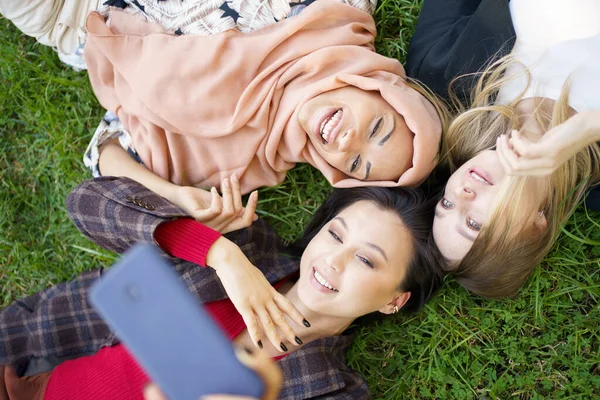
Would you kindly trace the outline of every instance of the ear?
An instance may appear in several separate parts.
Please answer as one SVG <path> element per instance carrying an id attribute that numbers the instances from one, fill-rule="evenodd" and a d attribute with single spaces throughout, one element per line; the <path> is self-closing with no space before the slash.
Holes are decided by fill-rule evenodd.
<path id="1" fill-rule="evenodd" d="M 409 299 L 411 295 L 411 292 L 406 292 L 404 293 L 397 293 L 392 300 L 378 311 L 384 314 L 393 314 L 396 306 L 398 310 L 401 309 Z"/>

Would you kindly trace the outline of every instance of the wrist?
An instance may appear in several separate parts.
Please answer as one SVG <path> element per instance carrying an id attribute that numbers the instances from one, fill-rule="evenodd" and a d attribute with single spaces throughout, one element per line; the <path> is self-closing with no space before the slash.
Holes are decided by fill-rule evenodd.
<path id="1" fill-rule="evenodd" d="M 588 145 L 600 140 L 600 111 L 586 111 L 577 114 L 571 118 L 573 125 L 572 131 L 579 136 L 579 142 Z"/>
<path id="2" fill-rule="evenodd" d="M 221 236 L 213 243 L 206 255 L 206 266 L 212 268 L 217 272 L 221 266 L 229 264 L 229 262 L 234 256 L 237 252 L 241 251 L 237 245 L 225 237 Z"/>

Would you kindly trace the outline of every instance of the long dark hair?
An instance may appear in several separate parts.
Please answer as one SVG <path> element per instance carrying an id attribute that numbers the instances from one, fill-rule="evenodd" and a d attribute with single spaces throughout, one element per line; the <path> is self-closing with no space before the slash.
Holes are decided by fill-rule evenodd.
<path id="1" fill-rule="evenodd" d="M 370 201 L 382 210 L 389 211 L 396 214 L 401 220 L 410 233 L 413 241 L 413 253 L 404 278 L 397 289 L 404 292 L 411 292 L 410 298 L 401 310 L 408 312 L 414 312 L 420 310 L 423 306 L 441 286 L 443 281 L 442 262 L 442 257 L 433 242 L 431 231 L 435 204 L 431 201 L 427 201 L 420 189 L 402 188 L 360 187 L 345 189 L 335 189 L 316 212 L 306 228 L 302 237 L 290 246 L 296 256 L 300 256 L 308 244 L 321 229 L 326 224 L 344 209 L 361 200 Z"/>

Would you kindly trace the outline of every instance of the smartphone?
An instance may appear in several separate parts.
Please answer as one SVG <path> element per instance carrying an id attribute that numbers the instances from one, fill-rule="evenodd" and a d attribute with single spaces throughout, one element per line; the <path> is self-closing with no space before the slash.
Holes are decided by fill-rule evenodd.
<path id="1" fill-rule="evenodd" d="M 264 385 L 256 373 L 239 362 L 231 343 L 203 308 L 199 300 L 191 294 L 155 246 L 147 244 L 139 244 L 132 247 L 90 290 L 90 301 L 107 323 L 117 334 L 123 343 L 170 400 L 197 400 L 200 396 L 219 393 L 249 396 L 260 398 L 264 391 Z"/>

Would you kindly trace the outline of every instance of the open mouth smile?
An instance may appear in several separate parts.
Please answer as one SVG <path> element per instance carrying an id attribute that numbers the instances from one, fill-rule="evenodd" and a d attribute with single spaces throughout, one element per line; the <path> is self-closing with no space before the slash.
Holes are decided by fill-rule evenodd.
<path id="1" fill-rule="evenodd" d="M 343 118 L 343 109 L 333 109 L 323 115 L 322 115 L 318 122 L 318 129 L 319 130 L 315 129 L 315 133 L 319 136 L 323 144 L 327 144 L 332 143 L 335 139 L 339 131 L 341 126 L 341 122 Z"/>
<path id="2" fill-rule="evenodd" d="M 315 279 L 316 282 L 323 287 L 331 291 L 335 292 L 339 292 L 339 289 L 338 289 L 334 287 L 321 275 L 318 272 L 314 267 L 313 269 L 313 275 Z"/>
<path id="3" fill-rule="evenodd" d="M 474 179 L 475 181 L 488 185 L 493 186 L 494 184 L 489 175 L 484 171 L 478 168 L 471 168 L 473 169 L 469 169 L 468 173 L 470 177 Z"/>

